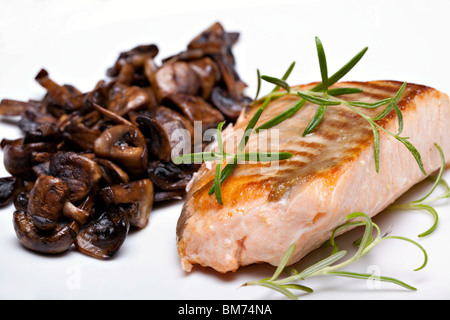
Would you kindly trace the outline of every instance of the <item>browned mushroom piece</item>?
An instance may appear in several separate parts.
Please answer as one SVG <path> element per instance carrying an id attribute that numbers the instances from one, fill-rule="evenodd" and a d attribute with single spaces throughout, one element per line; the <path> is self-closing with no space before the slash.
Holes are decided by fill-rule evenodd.
<path id="1" fill-rule="evenodd" d="M 36 181 L 33 188 L 30 193 L 28 201 L 27 211 L 37 227 L 42 230 L 47 230 L 55 228 L 65 201 L 69 194 L 69 187 L 64 181 L 56 177 L 50 176 L 40 176 Z"/>
<path id="2" fill-rule="evenodd" d="M 74 242 L 76 238 L 76 233 L 68 225 L 60 226 L 48 231 L 39 230 L 35 225 L 33 220 L 26 211 L 15 211 L 13 215 L 13 222 L 15 231 L 18 238 L 22 245 L 31 250 L 42 253 L 51 254 L 58 254 L 67 251 Z"/>
<path id="3" fill-rule="evenodd" d="M 76 221 L 79 225 L 83 226 L 87 222 L 90 217 L 91 212 L 82 208 L 76 206 L 71 202 L 67 200 L 68 201 L 65 201 L 62 207 L 62 214 L 67 218 L 72 221 Z"/>
<path id="4" fill-rule="evenodd" d="M 165 105 L 176 110 L 180 110 L 182 114 L 194 124 L 194 121 L 201 121 L 202 126 L 203 130 L 211 128 L 216 128 L 220 122 L 225 121 L 224 117 L 221 112 L 220 112 L 200 97 L 196 96 L 192 96 L 187 94 L 181 93 L 177 93 L 168 95 L 163 101 Z"/>
<path id="5" fill-rule="evenodd" d="M 248 98 L 244 97 L 240 100 L 235 100 L 228 92 L 223 89 L 219 87 L 215 87 L 212 92 L 211 96 L 211 100 L 213 104 L 228 120 L 235 122 L 239 116 L 244 108 L 252 101 Z"/>
<path id="6" fill-rule="evenodd" d="M 176 145 L 180 143 L 185 144 L 184 148 L 186 148 L 192 144 L 194 134 L 193 127 L 188 119 L 187 119 L 179 113 L 166 107 L 160 106 L 148 115 L 139 115 L 135 120 L 139 125 L 139 129 L 148 140 L 149 154 L 157 159 L 164 161 L 170 161 L 172 155 L 172 151 L 177 152 L 173 150 Z M 183 151 L 180 147 L 179 154 Z"/>
<path id="7" fill-rule="evenodd" d="M 121 52 L 113 67 L 109 68 L 107 71 L 107 75 L 110 77 L 117 77 L 121 70 L 124 65 L 130 65 L 135 68 L 142 67 L 146 60 L 152 59 L 158 54 L 159 50 L 157 46 L 153 44 L 149 44 L 147 45 L 142 45 L 135 47 L 130 50 L 123 52 Z"/>
<path id="8" fill-rule="evenodd" d="M 130 225 L 141 229 L 147 226 L 154 199 L 154 194 L 153 183 L 148 179 L 144 179 L 131 182 L 127 184 L 116 184 L 102 189 L 101 194 L 106 203 L 119 204 L 128 204 L 132 205 L 132 210 L 129 211 Z"/>
<path id="9" fill-rule="evenodd" d="M 186 48 L 191 49 L 200 49 L 206 54 L 223 53 L 224 48 L 227 44 L 226 33 L 222 25 L 218 21 L 209 27 L 194 38 L 193 38 Z"/>
<path id="10" fill-rule="evenodd" d="M 149 95 L 146 90 L 137 86 L 127 86 L 117 83 L 111 89 L 109 95 L 109 99 L 107 105 L 107 109 L 116 114 L 122 116 L 126 115 L 130 111 L 137 110 L 149 107 L 150 101 Z"/>
<path id="11" fill-rule="evenodd" d="M 3 207 L 13 202 L 15 195 L 17 190 L 16 187 L 18 183 L 18 179 L 15 177 L 2 177 L 4 178 L 0 178 L 0 207 Z"/>
<path id="12" fill-rule="evenodd" d="M 36 142 L 51 142 L 56 144 L 61 141 L 62 137 L 62 133 L 56 123 L 56 119 L 50 116 L 37 114 L 37 113 L 30 110 L 27 110 L 23 115 L 18 124 L 19 127 L 25 134 L 23 142 L 24 144 Z"/>
<path id="13" fill-rule="evenodd" d="M 94 144 L 94 151 L 96 156 L 100 158 L 105 158 L 115 162 L 123 167 L 128 172 L 134 175 L 139 175 L 146 171 L 148 160 L 148 155 L 146 139 L 140 131 L 136 127 L 128 125 L 115 125 L 103 131 L 99 138 L 97 138 Z"/>
<path id="14" fill-rule="evenodd" d="M 199 93 L 202 98 L 206 100 L 210 97 L 212 90 L 217 82 L 220 80 L 220 72 L 216 63 L 209 57 L 203 57 L 203 58 L 188 62 L 193 70 L 197 73 L 201 80 L 201 87 Z"/>
<path id="15" fill-rule="evenodd" d="M 78 118 L 70 121 L 64 128 L 63 133 L 64 141 L 76 150 L 81 150 L 85 151 L 94 149 L 94 144 L 95 140 L 99 137 L 101 133 L 98 129 L 94 128 L 90 128 L 84 124 L 82 118 Z"/>
<path id="16" fill-rule="evenodd" d="M 73 203 L 76 203 L 84 199 L 93 189 L 102 176 L 102 170 L 96 162 L 83 155 L 73 152 L 65 152 L 59 151 L 50 160 L 50 173 L 51 175 L 59 178 L 65 182 L 69 188 L 70 192 L 67 199 Z"/>
<path id="17" fill-rule="evenodd" d="M 41 106 L 40 102 L 30 100 L 28 102 L 9 99 L 3 99 L 0 103 L 0 115 L 5 116 L 20 116 L 24 114 L 26 112 L 30 110 L 36 110 Z"/>
<path id="18" fill-rule="evenodd" d="M 159 190 L 155 190 L 155 194 L 154 201 L 155 203 L 159 202 L 163 202 L 171 200 L 181 200 L 186 193 L 185 189 L 171 190 L 165 190 L 157 189 Z"/>
<path id="19" fill-rule="evenodd" d="M 87 255 L 103 260 L 112 258 L 115 255 L 122 245 L 126 238 L 130 227 L 129 218 L 126 210 L 120 206 L 110 206 L 108 210 L 101 214 L 99 218 L 91 222 L 82 230 L 78 234 L 76 238 L 75 245 L 79 251 Z"/>
<path id="20" fill-rule="evenodd" d="M 49 78 L 49 74 L 45 69 L 41 69 L 35 78 L 38 83 L 48 91 L 43 101 L 48 111 L 55 116 L 58 117 L 67 112 L 71 112 L 81 107 L 84 97 L 82 93 L 77 89 L 70 85 L 59 85 Z"/>
<path id="21" fill-rule="evenodd" d="M 130 179 L 128 174 L 121 168 L 113 162 L 109 160 L 100 158 L 95 158 L 94 161 L 97 162 L 102 170 L 102 177 L 105 181 L 107 185 L 110 185 L 122 183 L 128 183 Z"/>
<path id="22" fill-rule="evenodd" d="M 185 189 L 190 180 L 191 180 L 194 173 L 199 167 L 199 165 L 193 164 L 189 164 L 177 165 L 172 162 L 153 161 L 149 163 L 148 174 L 150 179 L 155 185 L 164 190 L 168 190 L 169 191 L 174 190 Z"/>
<path id="23" fill-rule="evenodd" d="M 4 164 L 7 171 L 14 176 L 20 177 L 26 180 L 31 180 L 35 178 L 32 167 L 36 164 L 33 160 L 33 152 L 56 152 L 57 149 L 55 144 L 50 142 L 40 142 L 23 144 L 23 138 L 20 139 L 12 140 L 3 139 L 1 145 L 4 152 Z"/>
<path id="24" fill-rule="evenodd" d="M 199 76 L 188 63 L 181 61 L 174 61 L 176 62 L 163 64 L 153 75 L 150 80 L 151 85 L 155 92 L 157 100 L 160 102 L 163 98 L 172 93 L 186 93 L 192 95 L 197 95 L 201 85 L 201 80 Z"/>

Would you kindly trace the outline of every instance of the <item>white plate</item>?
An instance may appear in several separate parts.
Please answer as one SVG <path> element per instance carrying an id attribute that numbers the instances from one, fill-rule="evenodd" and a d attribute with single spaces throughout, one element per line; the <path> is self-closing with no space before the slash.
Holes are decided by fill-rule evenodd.
<path id="1" fill-rule="evenodd" d="M 155 43 L 160 47 L 159 59 L 183 50 L 192 37 L 216 21 L 220 21 L 228 31 L 241 31 L 241 38 L 234 49 L 239 74 L 249 84 L 248 93 L 252 97 L 256 89 L 256 68 L 264 74 L 280 76 L 292 61 L 298 61 L 289 82 L 295 84 L 317 81 L 320 77 L 313 36 L 320 36 L 325 48 L 330 72 L 334 72 L 364 46 L 369 46 L 369 51 L 360 63 L 345 79 L 356 80 L 392 79 L 425 84 L 450 93 L 449 46 L 447 36 L 450 29 L 448 1 L 295 1 L 245 1 L 212 2 L 204 1 L 169 1 L 157 4 L 143 1 L 59 1 L 42 0 L 22 2 L 1 1 L 0 20 L 0 98 L 25 99 L 42 97 L 44 91 L 33 79 L 42 66 L 49 71 L 51 78 L 60 83 L 70 83 L 85 91 L 92 89 L 98 79 L 105 78 L 105 70 L 113 64 L 119 52 L 143 43 Z M 110 261 L 100 261 L 86 256 L 74 250 L 55 257 L 40 255 L 24 249 L 17 240 L 12 224 L 12 206 L 2 209 L 0 215 L 0 299 L 285 299 L 280 294 L 261 287 L 240 287 L 244 282 L 269 276 L 275 268 L 265 265 L 252 266 L 224 276 L 208 269 L 196 268 L 188 275 L 180 269 L 175 244 L 175 228 L 182 202 L 176 201 L 153 209 L 148 228 L 129 235 L 117 256 Z M 412 270 L 422 263 L 421 253 L 415 246 L 395 240 L 384 242 L 362 260 L 348 268 L 353 271 L 370 273 L 375 272 L 398 278 L 418 288 L 414 293 L 391 284 L 379 284 L 362 280 L 326 277 L 308 279 L 303 283 L 316 291 L 311 294 L 299 294 L 302 299 L 450 299 L 450 274 L 447 270 L 450 254 L 447 244 L 450 225 L 450 204 L 445 200 L 436 206 L 440 216 L 439 227 L 431 236 L 418 240 L 417 235 L 431 225 L 432 220 L 426 213 L 416 212 L 383 213 L 374 220 L 385 230 L 392 225 L 392 234 L 410 237 L 424 246 L 430 256 L 426 269 L 416 272 Z M 0 124 L 1 137 L 18 137 L 21 132 L 3 120 Z M 318 252 L 304 262 L 303 266 L 326 253 Z M 421 196 L 425 187 L 411 191 Z M 353 232 L 344 239 L 356 238 L 358 234 Z M 1 176 L 8 175 L 2 165 Z"/>

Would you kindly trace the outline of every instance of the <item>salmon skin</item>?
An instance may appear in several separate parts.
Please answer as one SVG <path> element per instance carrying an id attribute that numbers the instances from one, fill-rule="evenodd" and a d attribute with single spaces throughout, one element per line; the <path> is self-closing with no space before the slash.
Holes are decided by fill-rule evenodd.
<path id="1" fill-rule="evenodd" d="M 413 156 L 401 142 L 380 130 L 380 150 L 379 173 L 375 168 L 372 128 L 367 121 L 345 106 L 329 106 L 322 121 L 312 134 L 303 137 L 302 133 L 317 110 L 317 105 L 306 103 L 303 108 L 290 118 L 270 129 L 278 131 L 278 141 L 268 141 L 269 145 L 279 151 L 293 153 L 291 158 L 281 161 L 275 166 L 265 163 L 253 163 L 239 164 L 221 186 L 223 205 L 219 205 L 213 195 L 207 195 L 214 178 L 215 164 L 211 162 L 203 164 L 188 186 L 188 195 L 177 224 L 177 247 L 182 269 L 188 272 L 196 265 L 213 268 L 221 273 L 235 271 L 242 266 L 264 262 L 277 266 L 289 246 L 295 242 L 296 247 L 288 264 L 295 263 L 329 239 L 333 230 L 344 223 L 347 215 L 353 212 L 365 212 L 370 218 L 383 210 L 414 185 L 426 178 L 419 168 Z M 450 159 L 450 103 L 447 95 L 427 86 L 408 83 L 398 104 L 403 116 L 404 128 L 402 133 L 420 152 L 426 174 L 432 174 L 441 167 L 441 159 L 435 143 L 441 146 L 446 159 Z M 394 96 L 403 83 L 395 81 L 372 81 L 368 82 L 343 82 L 335 84 L 332 88 L 346 87 L 361 88 L 363 93 L 339 96 L 344 100 L 374 102 Z M 267 106 L 257 124 L 262 124 L 295 104 L 300 97 L 289 95 L 274 100 Z M 226 129 L 223 133 L 224 146 L 235 138 L 235 133 L 244 128 L 258 108 L 253 108 L 241 115 L 234 127 Z M 377 123 L 394 133 L 398 130 L 397 114 L 393 111 Z M 250 150 L 258 142 L 258 134 L 252 133 L 247 146 Z M 375 117 L 383 108 L 361 111 Z M 294 87 L 294 90 L 310 90 L 315 84 Z"/>

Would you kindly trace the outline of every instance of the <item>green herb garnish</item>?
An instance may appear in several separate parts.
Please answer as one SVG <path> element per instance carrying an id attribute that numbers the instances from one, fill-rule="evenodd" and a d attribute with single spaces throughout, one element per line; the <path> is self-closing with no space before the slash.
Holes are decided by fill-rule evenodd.
<path id="1" fill-rule="evenodd" d="M 330 256 L 324 259 L 300 272 L 291 267 L 286 266 L 295 248 L 295 244 L 292 244 L 285 253 L 279 265 L 276 269 L 272 277 L 254 281 L 247 282 L 242 286 L 255 285 L 264 286 L 282 293 L 291 299 L 297 300 L 299 298 L 289 289 L 295 289 L 307 292 L 314 292 L 311 288 L 301 285 L 292 282 L 315 276 L 324 275 L 347 277 L 358 279 L 373 279 L 373 275 L 369 274 L 342 271 L 341 269 L 346 266 L 361 258 L 368 253 L 378 244 L 382 241 L 388 239 L 396 239 L 409 242 L 421 249 L 424 255 L 424 263 L 413 271 L 418 271 L 422 269 L 426 266 L 428 260 L 428 256 L 424 248 L 415 241 L 405 237 L 397 236 L 388 236 L 386 232 L 382 235 L 379 228 L 366 214 L 360 212 L 356 212 L 346 216 L 348 222 L 336 228 L 333 232 L 327 244 L 332 248 Z M 402 209 L 425 210 L 431 213 L 435 220 L 431 228 L 417 236 L 423 237 L 431 234 L 436 228 L 438 221 L 438 216 L 436 210 L 428 203 L 441 199 L 450 197 L 450 187 L 443 178 L 443 174 L 445 169 L 445 158 L 442 150 L 439 144 L 435 143 L 441 158 L 441 167 L 437 177 L 428 177 L 435 182 L 432 187 L 426 195 L 419 199 L 403 204 L 396 204 L 392 205 L 387 209 Z M 364 235 L 353 243 L 359 247 L 357 251 L 350 259 L 335 265 L 331 265 L 342 259 L 348 253 L 344 250 L 339 250 L 335 240 L 336 234 L 348 228 L 352 228 L 365 225 Z M 380 281 L 389 282 L 398 285 L 410 290 L 415 290 L 417 289 L 397 279 L 391 277 L 381 276 L 375 278 Z M 430 199 L 429 198 L 439 184 L 445 188 L 445 192 Z M 277 280 L 282 272 L 286 272 L 290 275 L 283 279 Z M 377 232 L 377 236 L 373 237 L 374 228 Z"/>
<path id="2" fill-rule="evenodd" d="M 393 98 L 383 99 L 373 103 L 362 102 L 358 101 L 347 101 L 337 98 L 336 95 L 359 93 L 363 91 L 356 88 L 347 88 L 329 89 L 330 86 L 338 81 L 354 67 L 364 55 L 368 48 L 366 47 L 356 55 L 345 65 L 338 71 L 329 78 L 325 53 L 322 43 L 318 37 L 316 37 L 316 43 L 322 82 L 310 90 L 304 91 L 292 90 L 285 80 L 262 75 L 260 79 L 276 84 L 285 90 L 274 91 L 258 100 L 272 100 L 287 95 L 297 95 L 302 98 L 290 108 L 263 124 L 257 127 L 256 131 L 270 128 L 278 124 L 291 117 L 302 108 L 307 101 L 314 104 L 318 105 L 317 111 L 304 130 L 303 136 L 310 134 L 319 126 L 329 106 L 343 105 L 351 109 L 369 123 L 373 132 L 375 165 L 377 173 L 379 170 L 379 163 L 380 145 L 379 130 L 383 131 L 396 139 L 400 142 L 411 152 L 423 174 L 426 175 L 420 154 L 411 142 L 408 141 L 409 138 L 400 136 L 403 129 L 403 117 L 400 109 L 397 104 L 406 86 L 406 81 L 401 87 Z M 376 122 L 383 119 L 395 109 L 398 120 L 398 133 L 391 132 Z M 360 111 L 359 109 L 373 109 L 386 106 L 377 116 L 371 117 Z"/>
<path id="3" fill-rule="evenodd" d="M 396 239 L 409 242 L 417 246 L 424 254 L 424 263 L 413 271 L 418 271 L 426 266 L 428 259 L 425 249 L 418 243 L 410 239 L 403 237 L 382 235 L 379 228 L 366 214 L 359 212 L 355 212 L 346 217 L 349 222 L 341 226 L 333 232 L 330 242 L 332 244 L 333 250 L 330 256 L 303 270 L 299 271 L 292 267 L 288 267 L 287 264 L 295 248 L 295 243 L 289 247 L 272 277 L 259 280 L 246 282 L 243 286 L 257 285 L 267 287 L 277 291 L 294 300 L 299 299 L 290 289 L 294 289 L 313 293 L 313 289 L 293 282 L 316 276 L 337 276 L 354 278 L 359 279 L 374 279 L 374 275 L 370 274 L 342 271 L 341 269 L 360 259 L 370 252 L 376 245 L 385 240 L 390 239 Z M 363 235 L 358 244 L 358 249 L 355 254 L 346 260 L 339 263 L 337 263 L 347 255 L 347 250 L 339 250 L 334 240 L 336 231 L 354 227 L 356 226 L 365 226 L 365 230 Z M 377 276 L 376 279 L 383 282 L 389 282 L 403 287 L 410 290 L 416 290 L 416 288 L 392 277 L 382 276 Z M 287 272 L 289 275 L 283 279 L 278 279 L 283 271 Z M 376 237 L 373 236 L 373 230 L 377 230 Z M 362 219 L 362 221 L 350 221 L 354 219 Z"/>

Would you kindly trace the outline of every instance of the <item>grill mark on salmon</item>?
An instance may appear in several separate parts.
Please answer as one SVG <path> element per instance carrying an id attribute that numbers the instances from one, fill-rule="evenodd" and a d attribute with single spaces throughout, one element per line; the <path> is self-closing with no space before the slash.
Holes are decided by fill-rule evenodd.
<path id="1" fill-rule="evenodd" d="M 177 246 L 182 268 L 188 272 L 196 264 L 224 272 L 235 271 L 241 266 L 263 262 L 277 265 L 290 244 L 297 243 L 290 264 L 297 261 L 329 239 L 331 232 L 345 221 L 345 215 L 355 211 L 362 211 L 372 217 L 385 208 L 413 185 L 425 178 L 409 151 L 397 140 L 380 131 L 380 172 L 376 174 L 373 155 L 373 136 L 371 126 L 361 117 L 345 106 L 329 106 L 321 123 L 312 134 L 302 138 L 302 133 L 318 107 L 307 102 L 302 109 L 293 116 L 270 130 L 279 130 L 279 144 L 275 145 L 275 139 L 270 140 L 269 147 L 277 149 L 268 151 L 293 153 L 293 158 L 275 163 L 239 164 L 221 186 L 224 205 L 219 205 L 213 195 L 207 195 L 214 178 L 215 163 L 204 164 L 189 185 L 188 195 L 177 225 Z M 433 142 L 440 144 L 447 159 L 450 159 L 450 102 L 446 95 L 434 89 L 422 85 L 408 84 L 398 104 L 403 113 L 404 129 L 402 136 L 408 136 L 421 154 L 425 169 L 430 174 L 440 167 L 440 158 Z M 355 87 L 363 89 L 363 93 L 339 96 L 342 100 L 374 102 L 378 100 L 393 97 L 402 83 L 394 81 L 336 83 L 333 87 Z M 300 98 L 293 96 L 285 96 L 271 102 L 264 111 L 258 123 L 262 124 L 293 105 Z M 395 133 L 398 129 L 396 114 L 393 110 L 388 116 L 376 123 Z M 241 116 L 233 128 L 242 130 L 257 109 L 253 108 Z M 224 141 L 241 139 L 227 129 L 224 133 Z M 360 109 L 369 116 L 376 116 L 384 107 L 374 109 Z M 258 134 L 251 134 L 248 148 L 257 146 Z M 294 90 L 308 90 L 316 84 L 293 87 Z"/>

